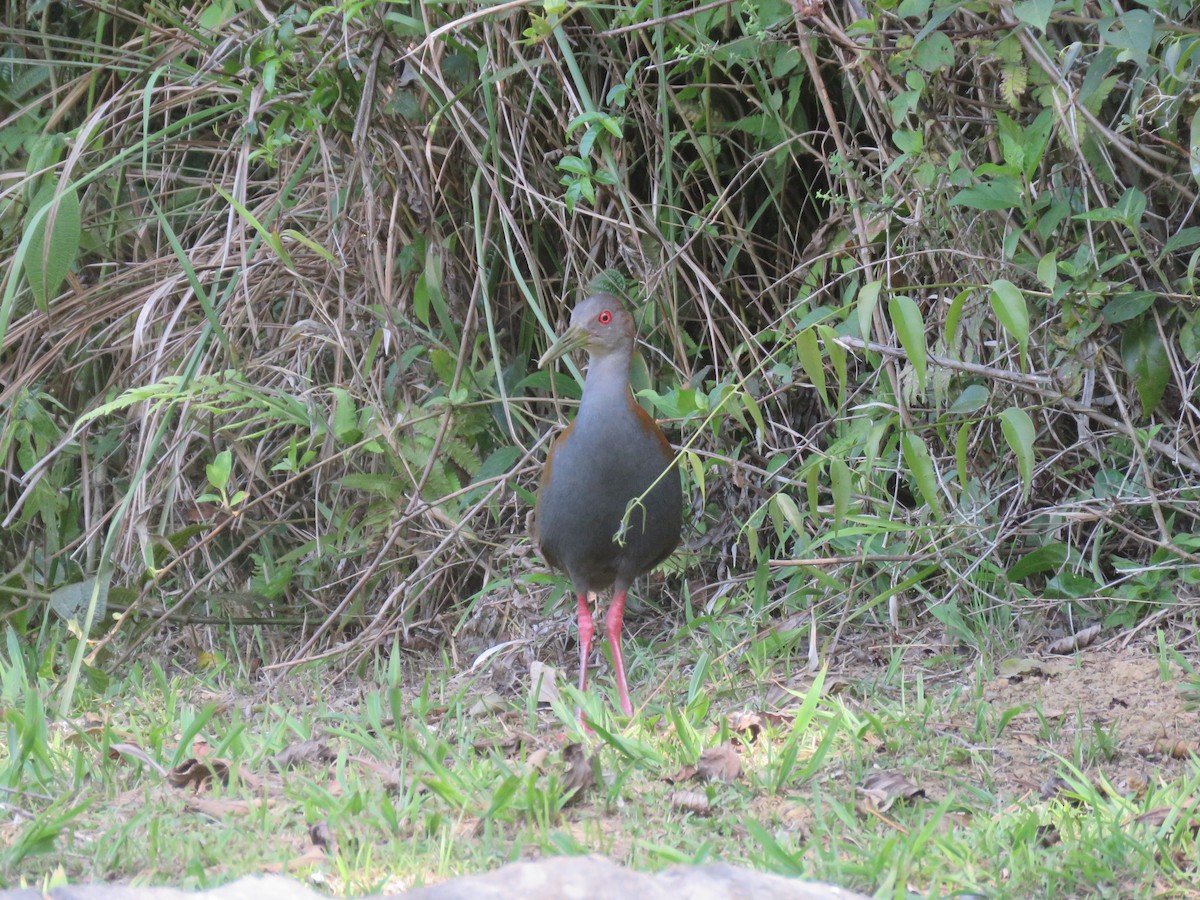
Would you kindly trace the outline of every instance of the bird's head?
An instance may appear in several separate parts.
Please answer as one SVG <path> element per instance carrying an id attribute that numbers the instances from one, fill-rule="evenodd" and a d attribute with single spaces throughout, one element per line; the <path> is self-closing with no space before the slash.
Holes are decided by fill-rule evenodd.
<path id="1" fill-rule="evenodd" d="M 635 338 L 635 330 L 633 318 L 624 308 L 617 298 L 608 294 L 594 294 L 581 301 L 573 310 L 569 327 L 548 349 L 538 362 L 539 368 L 576 349 L 586 348 L 592 356 L 603 356 L 616 352 L 631 352 Z"/>

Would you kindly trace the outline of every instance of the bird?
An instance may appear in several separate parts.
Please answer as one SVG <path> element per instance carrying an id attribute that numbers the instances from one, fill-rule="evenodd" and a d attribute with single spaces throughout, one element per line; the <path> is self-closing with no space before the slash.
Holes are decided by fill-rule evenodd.
<path id="1" fill-rule="evenodd" d="M 589 358 L 582 398 L 575 420 L 554 440 L 543 469 L 534 511 L 534 539 L 548 565 L 567 574 L 576 593 L 579 642 L 579 691 L 586 691 L 587 665 L 594 634 L 592 607 L 598 593 L 613 587 L 613 597 L 605 618 L 622 712 L 633 717 L 620 643 L 627 592 L 636 578 L 663 563 L 679 544 L 682 522 L 682 486 L 674 451 L 658 424 L 635 402 L 629 383 L 629 370 L 636 339 L 635 321 L 617 298 L 604 292 L 588 296 L 573 309 L 568 327 L 537 362 L 540 368 L 576 349 L 587 348 Z"/>

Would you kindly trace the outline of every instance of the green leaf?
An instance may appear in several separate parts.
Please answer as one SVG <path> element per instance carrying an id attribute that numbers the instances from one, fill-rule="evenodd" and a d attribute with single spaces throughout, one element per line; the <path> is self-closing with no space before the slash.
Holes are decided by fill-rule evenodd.
<path id="1" fill-rule="evenodd" d="M 198 25 L 201 30 L 213 33 L 219 31 L 224 24 L 232 18 L 238 11 L 233 0 L 217 0 L 205 8 L 201 13 L 198 19 Z"/>
<path id="2" fill-rule="evenodd" d="M 1115 208 L 1121 215 L 1121 220 L 1132 229 L 1136 229 L 1140 226 L 1147 204 L 1147 196 L 1135 186 L 1127 189 L 1118 201 Z"/>
<path id="3" fill-rule="evenodd" d="M 1010 448 L 1016 457 L 1022 485 L 1022 500 L 1027 503 L 1031 489 L 1034 471 L 1036 430 L 1028 413 L 1018 407 L 1010 407 L 1000 414 L 1002 432 Z"/>
<path id="4" fill-rule="evenodd" d="M 893 327 L 908 358 L 916 373 L 919 392 L 924 392 L 927 359 L 924 324 L 918 305 L 910 298 L 899 295 L 890 299 L 888 303 L 889 313 Z"/>
<path id="5" fill-rule="evenodd" d="M 573 156 L 565 156 L 558 162 L 557 167 L 559 170 L 582 176 L 590 175 L 591 171 L 591 167 L 590 163 L 583 159 Z"/>
<path id="6" fill-rule="evenodd" d="M 834 528 L 840 528 L 846 516 L 850 502 L 852 482 L 850 469 L 842 459 L 834 457 L 830 460 L 829 471 L 830 485 L 834 501 Z"/>
<path id="7" fill-rule="evenodd" d="M 1064 543 L 1055 542 L 1035 549 L 1026 555 L 1008 570 L 1009 581 L 1023 581 L 1034 575 L 1049 571 L 1058 571 L 1067 559 L 1068 549 Z"/>
<path id="8" fill-rule="evenodd" d="M 978 384 L 971 384 L 966 387 L 951 406 L 948 412 L 958 415 L 968 415 L 985 407 L 990 400 L 990 392 L 985 386 Z"/>
<path id="9" fill-rule="evenodd" d="M 936 519 L 941 519 L 941 497 L 932 460 L 927 447 L 920 437 L 912 433 L 902 434 L 901 443 L 905 463 L 915 482 L 921 497 Z"/>
<path id="10" fill-rule="evenodd" d="M 1170 368 L 1168 356 L 1153 318 L 1147 317 L 1127 328 L 1122 337 L 1121 348 L 1122 361 L 1127 373 L 1134 381 L 1141 403 L 1143 414 L 1148 415 L 1156 408 L 1163 395 L 1170 376 Z"/>
<path id="11" fill-rule="evenodd" d="M 806 374 L 820 396 L 822 403 L 827 408 L 831 407 L 826 385 L 823 357 L 819 346 L 815 328 L 808 328 L 798 334 L 796 338 L 797 351 L 800 363 Z"/>
<path id="12" fill-rule="evenodd" d="M 1194 179 L 1200 184 L 1200 109 L 1196 110 L 1191 119 L 1189 145 L 1189 166 Z"/>
<path id="13" fill-rule="evenodd" d="M 837 342 L 838 334 L 833 328 L 823 324 L 817 326 L 822 340 L 823 347 L 833 369 L 837 386 L 839 406 L 844 401 L 847 384 L 847 354 L 845 349 Z"/>
<path id="14" fill-rule="evenodd" d="M 1117 296 L 1103 307 L 1101 314 L 1104 319 L 1111 324 L 1115 324 L 1127 321 L 1140 315 L 1153 304 L 1156 294 L 1146 291 L 1135 291 Z"/>
<path id="15" fill-rule="evenodd" d="M 341 388 L 332 388 L 331 392 L 335 401 L 333 424 L 334 435 L 340 442 L 349 444 L 358 441 L 362 436 L 357 426 L 357 410 L 353 399 L 348 390 Z"/>
<path id="16" fill-rule="evenodd" d="M 94 594 L 96 601 L 91 622 L 93 631 L 97 624 L 103 621 L 106 614 L 109 579 L 89 578 L 79 582 L 63 585 L 53 591 L 49 598 L 50 609 L 66 623 L 75 623 L 81 630 L 86 618 Z"/>
<path id="17" fill-rule="evenodd" d="M 953 44 L 945 33 L 936 30 L 913 48 L 913 61 L 922 69 L 927 72 L 935 72 L 946 68 L 953 64 L 955 56 Z"/>
<path id="18" fill-rule="evenodd" d="M 797 504 L 790 495 L 780 492 L 773 496 L 769 503 L 769 510 L 773 523 L 782 532 L 790 528 L 795 534 L 800 535 L 804 533 L 803 520 Z"/>
<path id="19" fill-rule="evenodd" d="M 1022 140 L 1022 148 L 1024 159 L 1022 171 L 1027 181 L 1031 181 L 1042 161 L 1044 154 L 1054 130 L 1055 118 L 1053 110 L 1045 109 L 1039 114 L 1031 125 L 1023 131 Z"/>
<path id="20" fill-rule="evenodd" d="M 218 453 L 212 463 L 206 464 L 206 478 L 213 487 L 219 491 L 223 491 L 227 486 L 231 475 L 232 463 L 231 451 L 227 449 Z"/>
<path id="21" fill-rule="evenodd" d="M 1154 35 L 1154 21 L 1151 13 L 1141 9 L 1135 9 L 1125 12 L 1120 18 L 1120 27 L 1108 31 L 1105 36 L 1112 45 L 1127 52 L 1129 58 L 1139 66 L 1146 66 Z"/>
<path id="22" fill-rule="evenodd" d="M 961 190 L 949 201 L 953 204 L 980 210 L 1009 210 L 1021 206 L 1021 190 L 1016 180 L 1008 176 L 1001 176 Z"/>
<path id="23" fill-rule="evenodd" d="M 56 198 L 57 185 L 48 181 L 36 194 L 26 215 L 26 230 L 32 230 L 24 262 L 24 271 L 39 307 L 45 312 L 50 299 L 55 295 L 74 262 L 80 246 L 81 230 L 81 215 L 78 197 L 74 189 L 68 189 Z M 37 220 L 37 215 L 44 210 L 44 214 Z"/>
<path id="24" fill-rule="evenodd" d="M 1013 4 L 1013 12 L 1019 20 L 1026 23 L 1044 33 L 1047 27 L 1051 13 L 1054 7 L 1054 0 L 1019 0 Z"/>
<path id="25" fill-rule="evenodd" d="M 1039 262 L 1037 270 L 1037 278 L 1048 290 L 1053 291 L 1057 280 L 1057 258 L 1052 251 L 1045 254 Z"/>
<path id="26" fill-rule="evenodd" d="M 870 340 L 873 333 L 873 318 L 883 281 L 874 281 L 865 285 L 859 290 L 857 300 L 857 314 L 861 338 L 865 340 Z"/>
<path id="27" fill-rule="evenodd" d="M 953 347 L 958 325 L 965 307 L 965 303 L 972 292 L 970 288 L 958 293 L 952 301 L 946 318 L 945 341 L 947 347 Z"/>
<path id="28" fill-rule="evenodd" d="M 1030 329 L 1028 313 L 1024 295 L 1015 285 L 1004 279 L 998 279 L 991 283 L 991 304 L 998 320 L 1008 333 L 1017 341 L 1019 348 L 1021 370 L 1026 369 L 1026 356 Z"/>
<path id="29" fill-rule="evenodd" d="M 705 484 L 705 471 L 703 462 L 696 452 L 688 450 L 683 452 L 683 457 L 689 468 L 692 473 L 693 479 L 699 489 L 702 498 L 706 497 Z"/>

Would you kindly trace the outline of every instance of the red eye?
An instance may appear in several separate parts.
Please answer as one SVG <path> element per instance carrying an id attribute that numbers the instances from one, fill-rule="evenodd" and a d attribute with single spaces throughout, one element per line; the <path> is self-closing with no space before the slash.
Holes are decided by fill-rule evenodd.
<path id="1" fill-rule="evenodd" d="M 608 310 L 603 310 L 598 317 L 598 322 L 602 325 L 607 325 L 611 323 L 613 319 L 612 313 Z"/>

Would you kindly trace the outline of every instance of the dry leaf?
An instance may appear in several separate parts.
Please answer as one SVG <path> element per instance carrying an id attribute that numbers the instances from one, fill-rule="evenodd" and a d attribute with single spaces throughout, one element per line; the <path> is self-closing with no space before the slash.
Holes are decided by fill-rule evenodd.
<path id="1" fill-rule="evenodd" d="M 693 765 L 684 766 L 684 767 L 672 775 L 664 776 L 662 780 L 672 784 L 678 784 L 690 780 L 696 776 L 698 771 L 697 767 Z"/>
<path id="2" fill-rule="evenodd" d="M 1144 824 L 1155 828 L 1159 828 L 1166 823 L 1172 814 L 1179 814 L 1182 809 L 1192 806 L 1196 802 L 1194 798 L 1186 798 L 1175 805 L 1157 807 L 1133 819 L 1131 824 Z M 1200 821 L 1189 817 L 1184 821 L 1182 816 L 1176 822 L 1176 829 L 1185 828 L 1194 834 L 1200 831 Z"/>
<path id="3" fill-rule="evenodd" d="M 924 790 L 915 786 L 902 775 L 894 772 L 878 772 L 870 775 L 856 788 L 860 798 L 857 805 L 861 812 L 884 812 L 898 799 L 908 800 L 925 797 Z"/>
<path id="4" fill-rule="evenodd" d="M 109 746 L 109 759 L 117 759 L 127 757 L 139 760 L 157 771 L 160 776 L 167 777 L 169 772 L 148 754 L 144 749 L 137 745 L 129 743 L 114 743 Z"/>
<path id="5" fill-rule="evenodd" d="M 518 732 L 512 732 L 498 739 L 493 736 L 481 738 L 472 743 L 474 750 L 481 755 L 493 750 L 497 751 L 506 758 L 515 754 L 521 747 L 526 739 L 526 735 Z"/>
<path id="6" fill-rule="evenodd" d="M 728 724 L 731 731 L 740 734 L 744 734 L 751 740 L 757 737 L 763 726 L 763 719 L 758 713 L 751 711 L 731 712 L 727 717 Z"/>
<path id="7" fill-rule="evenodd" d="M 778 727 L 791 722 L 795 717 L 785 714 L 766 711 L 748 711 L 743 711 L 730 713 L 727 717 L 730 730 L 735 733 L 744 735 L 752 742 L 767 725 Z"/>
<path id="8" fill-rule="evenodd" d="M 1186 759 L 1197 752 L 1195 745 L 1180 739 L 1170 738 L 1159 738 L 1153 745 L 1152 752 L 1168 756 L 1174 759 Z"/>
<path id="9" fill-rule="evenodd" d="M 562 749 L 562 758 L 566 768 L 562 781 L 565 792 L 569 795 L 567 803 L 577 802 L 596 782 L 596 769 L 599 759 L 593 755 L 590 759 L 581 743 L 571 743 Z"/>
<path id="10" fill-rule="evenodd" d="M 496 691 L 490 691 L 478 698 L 468 710 L 468 716 L 477 717 L 490 713 L 494 713 L 505 709 L 505 703 Z"/>
<path id="11" fill-rule="evenodd" d="M 1053 775 L 1044 783 L 1040 791 L 1039 795 L 1042 800 L 1061 799 L 1069 799 L 1074 802 L 1078 802 L 1078 798 L 1074 796 L 1067 798 L 1062 795 L 1069 794 L 1073 794 L 1075 790 L 1072 785 L 1059 775 Z"/>
<path id="12" fill-rule="evenodd" d="M 483 829 L 483 820 L 479 817 L 469 817 L 456 821 L 452 827 L 452 832 L 455 837 L 470 838 L 470 839 L 477 838 L 481 833 Z"/>
<path id="13" fill-rule="evenodd" d="M 373 772 L 380 778 L 382 787 L 389 793 L 393 794 L 397 793 L 405 786 L 402 781 L 400 770 L 396 767 L 368 757 L 358 756 L 349 756 L 347 762 L 355 764 Z"/>
<path id="14" fill-rule="evenodd" d="M 562 699 L 557 683 L 558 674 L 556 669 L 535 660 L 530 664 L 530 693 L 536 697 L 536 704 L 549 706 Z"/>
<path id="15" fill-rule="evenodd" d="M 329 826 L 327 821 L 321 821 L 310 826 L 309 831 L 309 836 L 313 846 L 323 849 L 332 855 L 337 853 L 337 843 Z"/>
<path id="16" fill-rule="evenodd" d="M 215 821 L 219 822 L 233 815 L 259 814 L 264 806 L 271 806 L 275 802 L 268 800 L 250 801 L 226 799 L 217 799 L 210 797 L 193 795 L 186 798 L 185 807 L 191 810 L 208 816 Z"/>
<path id="17" fill-rule="evenodd" d="M 998 668 L 999 675 L 1012 681 L 1018 681 L 1022 678 L 1036 676 L 1055 677 L 1063 674 L 1071 668 L 1071 661 L 1060 657 L 1044 660 L 1028 657 L 1007 659 L 1001 662 Z"/>
<path id="18" fill-rule="evenodd" d="M 327 764 L 336 760 L 336 753 L 323 741 L 314 739 L 295 743 L 288 746 L 274 756 L 271 761 L 278 772 L 293 768 L 302 763 L 312 763 Z"/>
<path id="19" fill-rule="evenodd" d="M 535 769 L 539 771 L 544 771 L 544 764 L 550 752 L 545 748 L 540 748 L 530 753 L 526 761 L 527 768 L 531 771 Z"/>
<path id="20" fill-rule="evenodd" d="M 672 808 L 702 816 L 706 816 L 712 813 L 712 806 L 705 792 L 699 791 L 687 791 L 681 790 L 672 792 L 669 798 L 669 803 Z"/>
<path id="21" fill-rule="evenodd" d="M 1094 624 L 1077 632 L 1070 636 L 1054 641 L 1046 648 L 1046 652 L 1053 654 L 1069 654 L 1087 647 L 1093 643 L 1102 631 L 1102 625 Z"/>
<path id="22" fill-rule="evenodd" d="M 178 788 L 191 787 L 196 790 L 206 787 L 208 782 L 214 777 L 218 778 L 223 784 L 228 782 L 229 771 L 228 764 L 220 760 L 213 760 L 204 764 L 194 758 L 187 760 L 167 772 L 167 782 L 172 786 Z"/>
<path id="23" fill-rule="evenodd" d="M 741 760 L 736 748 L 730 741 L 717 747 L 711 748 L 702 752 L 697 763 L 698 774 L 703 780 L 729 783 L 737 779 L 741 772 Z"/>

